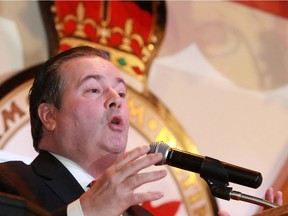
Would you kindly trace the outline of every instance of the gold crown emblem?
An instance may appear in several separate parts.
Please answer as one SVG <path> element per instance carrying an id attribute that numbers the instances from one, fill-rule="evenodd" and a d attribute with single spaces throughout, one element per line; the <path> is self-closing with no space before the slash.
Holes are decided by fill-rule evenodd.
<path id="1" fill-rule="evenodd" d="M 106 51 L 110 57 L 110 60 L 124 73 L 129 84 L 137 90 L 142 91 L 146 87 L 145 83 L 148 75 L 148 69 L 152 60 L 155 56 L 158 48 L 162 39 L 164 29 L 165 19 L 161 18 L 162 23 L 158 24 L 160 19 L 155 18 L 159 13 L 159 5 L 165 9 L 165 5 L 154 2 L 148 2 L 151 10 L 147 10 L 147 3 L 143 2 L 146 6 L 145 10 L 138 5 L 142 2 L 124 1 L 102 1 L 56 1 L 51 9 L 54 16 L 55 27 L 59 38 L 60 51 L 73 47 L 83 45 L 89 45 Z"/>

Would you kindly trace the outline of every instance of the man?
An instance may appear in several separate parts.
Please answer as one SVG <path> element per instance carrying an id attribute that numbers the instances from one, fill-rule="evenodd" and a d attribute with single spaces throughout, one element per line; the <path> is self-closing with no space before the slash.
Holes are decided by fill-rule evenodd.
<path id="1" fill-rule="evenodd" d="M 40 153 L 31 164 L 27 165 L 21 162 L 7 162 L 0 165 L 0 191 L 20 196 L 36 204 L 55 215 L 94 215 L 101 216 L 138 215 L 152 215 L 138 204 L 143 202 L 157 200 L 164 195 L 160 192 L 135 192 L 141 185 L 162 179 L 167 175 L 166 170 L 159 170 L 151 172 L 139 172 L 162 159 L 162 154 L 147 154 L 150 148 L 149 146 L 142 146 L 125 153 L 129 124 L 129 113 L 125 98 L 127 90 L 123 79 L 117 68 L 107 60 L 105 54 L 93 48 L 85 46 L 70 49 L 53 57 L 45 63 L 41 71 L 37 73 L 29 95 L 31 128 L 34 148 Z M 87 186 L 93 180 L 97 180 L 90 190 Z"/>
<path id="2" fill-rule="evenodd" d="M 129 111 L 125 100 L 126 90 L 125 82 L 116 67 L 105 59 L 105 54 L 90 47 L 78 47 L 63 52 L 48 60 L 36 76 L 30 92 L 30 112 L 31 128 L 34 149 L 40 153 L 31 164 L 27 165 L 18 161 L 8 162 L 0 164 L 0 191 L 20 196 L 36 204 L 55 215 L 89 215 L 106 216 L 133 215 L 149 216 L 150 213 L 137 204 L 144 202 L 156 200 L 161 198 L 163 194 L 159 192 L 148 192 L 138 193 L 134 191 L 144 184 L 162 179 L 167 175 L 165 170 L 144 173 L 139 171 L 156 163 L 162 159 L 162 154 L 146 154 L 150 150 L 150 146 L 142 146 L 125 153 L 129 124 Z M 97 180 L 89 191 L 87 186 L 93 180 Z"/>

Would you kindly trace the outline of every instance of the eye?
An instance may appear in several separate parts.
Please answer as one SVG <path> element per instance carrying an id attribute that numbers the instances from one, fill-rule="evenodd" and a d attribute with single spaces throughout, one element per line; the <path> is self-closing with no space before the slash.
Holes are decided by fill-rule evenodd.
<path id="1" fill-rule="evenodd" d="M 118 94 L 121 98 L 125 98 L 126 97 L 126 93 L 118 93 Z"/>
<path id="2" fill-rule="evenodd" d="M 98 89 L 90 89 L 89 92 L 99 94 L 100 92 L 100 90 Z"/>

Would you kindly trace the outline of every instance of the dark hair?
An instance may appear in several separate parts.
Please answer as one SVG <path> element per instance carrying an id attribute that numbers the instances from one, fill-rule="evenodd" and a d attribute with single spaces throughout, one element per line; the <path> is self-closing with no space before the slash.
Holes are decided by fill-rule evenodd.
<path id="1" fill-rule="evenodd" d="M 81 57 L 98 56 L 108 60 L 108 55 L 104 52 L 100 50 L 87 46 L 80 46 L 73 48 L 69 49 L 58 54 L 46 61 L 39 72 L 35 76 L 33 84 L 29 92 L 30 112 L 31 131 L 33 140 L 33 145 L 35 150 L 38 151 L 39 143 L 43 135 L 43 126 L 41 121 L 38 115 L 38 108 L 41 103 L 49 103 L 54 105 L 58 110 L 61 106 L 63 92 L 65 85 L 65 81 L 62 77 L 59 69 L 63 63 L 67 61 L 72 59 Z"/>

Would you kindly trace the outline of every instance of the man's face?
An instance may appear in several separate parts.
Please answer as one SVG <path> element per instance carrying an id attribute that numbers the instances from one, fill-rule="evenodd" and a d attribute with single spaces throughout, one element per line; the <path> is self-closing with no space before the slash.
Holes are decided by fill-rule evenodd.
<path id="1" fill-rule="evenodd" d="M 55 132 L 57 143 L 66 153 L 70 150 L 75 156 L 75 152 L 83 157 L 93 157 L 102 156 L 108 153 L 117 154 L 122 154 L 125 150 L 127 141 L 129 125 L 129 113 L 127 104 L 125 99 L 126 93 L 126 86 L 121 75 L 116 67 L 108 61 L 98 57 L 80 57 L 66 62 L 61 66 L 60 70 L 65 83 L 64 93 L 62 99 L 62 104 L 60 109 L 56 111 L 56 128 Z"/>

